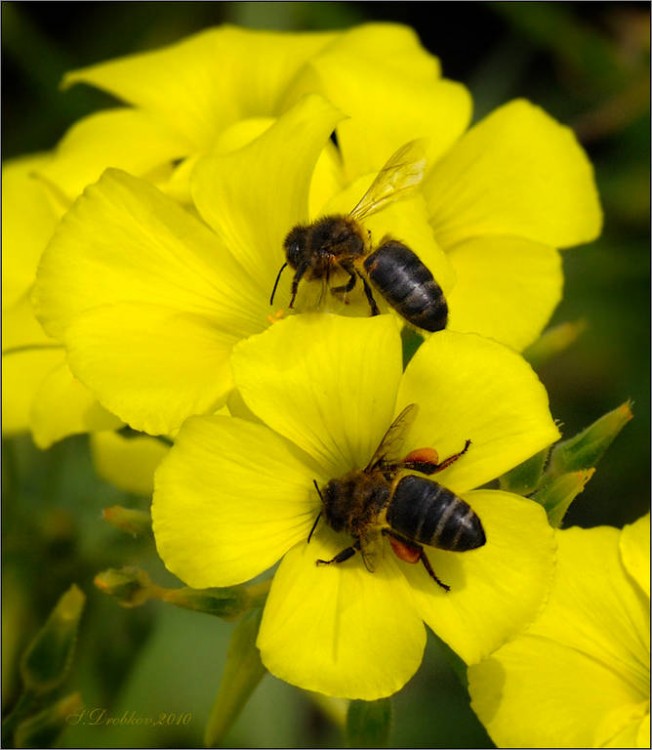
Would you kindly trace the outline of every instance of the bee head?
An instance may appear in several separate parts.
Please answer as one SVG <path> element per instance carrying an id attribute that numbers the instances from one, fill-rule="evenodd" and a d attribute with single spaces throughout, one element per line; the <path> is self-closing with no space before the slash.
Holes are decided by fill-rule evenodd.
<path id="1" fill-rule="evenodd" d="M 284 247 L 288 264 L 296 270 L 301 266 L 305 264 L 305 257 L 308 245 L 308 228 L 303 226 L 298 225 L 293 228 L 286 237 L 284 243 Z"/>

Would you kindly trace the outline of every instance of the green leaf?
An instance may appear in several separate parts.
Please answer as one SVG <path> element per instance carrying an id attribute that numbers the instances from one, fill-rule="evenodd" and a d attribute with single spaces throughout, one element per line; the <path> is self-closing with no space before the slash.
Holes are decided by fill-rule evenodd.
<path id="1" fill-rule="evenodd" d="M 375 701 L 363 701 L 355 700 L 350 702 L 347 720 L 347 739 L 349 747 L 362 748 L 379 748 L 388 746 L 392 720 L 392 703 L 390 697 Z"/>
<path id="2" fill-rule="evenodd" d="M 204 739 L 206 747 L 214 747 L 218 746 L 266 672 L 261 660 L 256 641 L 263 609 L 253 609 L 246 614 L 234 630 L 226 657 L 226 664 L 218 692 L 205 731 Z"/>

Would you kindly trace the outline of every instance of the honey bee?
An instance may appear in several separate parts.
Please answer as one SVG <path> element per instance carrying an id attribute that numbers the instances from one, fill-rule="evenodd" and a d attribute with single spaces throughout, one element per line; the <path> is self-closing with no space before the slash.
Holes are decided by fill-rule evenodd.
<path id="1" fill-rule="evenodd" d="M 402 459 L 391 458 L 417 413 L 417 404 L 409 404 L 391 425 L 367 466 L 361 470 L 355 469 L 339 478 L 330 480 L 321 491 L 315 480 L 315 486 L 322 502 L 322 507 L 308 537 L 309 542 L 322 515 L 333 531 L 349 533 L 355 541 L 330 560 L 316 560 L 318 565 L 341 564 L 360 551 L 367 570 L 373 571 L 373 567 L 368 548 L 370 542 L 380 534 L 387 536 L 394 553 L 402 560 L 414 564 L 421 562 L 432 579 L 443 589 L 450 590 L 450 586 L 440 580 L 434 571 L 424 550 L 423 545 L 450 551 L 461 552 L 478 548 L 487 543 L 481 520 L 466 502 L 435 481 L 411 474 L 402 474 L 405 469 L 429 476 L 445 469 L 465 454 L 472 441 L 467 440 L 462 450 L 440 462 L 436 451 L 430 447 L 412 451 Z"/>
<path id="2" fill-rule="evenodd" d="M 347 215 L 329 215 L 310 224 L 295 226 L 286 237 L 284 243 L 286 258 L 277 275 L 270 299 L 272 305 L 282 272 L 289 265 L 295 272 L 292 282 L 289 308 L 293 307 L 301 279 L 322 280 L 328 285 L 332 273 L 340 269 L 349 275 L 348 283 L 329 289 L 335 295 L 345 295 L 352 291 L 360 279 L 372 316 L 380 313 L 369 281 L 404 319 L 416 327 L 432 332 L 445 328 L 448 316 L 448 308 L 443 292 L 428 269 L 414 252 L 400 241 L 386 236 L 373 252 L 369 234 L 359 222 L 397 200 L 407 196 L 422 180 L 425 167 L 423 140 L 415 140 L 406 144 L 393 154 L 354 209 Z"/>

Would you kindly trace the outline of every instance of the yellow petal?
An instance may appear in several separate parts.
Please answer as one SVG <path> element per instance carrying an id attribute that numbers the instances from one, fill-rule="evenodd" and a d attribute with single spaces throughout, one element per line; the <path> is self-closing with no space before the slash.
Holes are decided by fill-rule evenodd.
<path id="1" fill-rule="evenodd" d="M 86 186 L 98 180 L 106 167 L 121 168 L 136 176 L 145 176 L 157 167 L 185 155 L 189 149 L 189 144 L 146 113 L 128 109 L 112 109 L 93 114 L 78 121 L 64 136 L 58 145 L 52 159 L 37 171 L 60 188 L 72 200 L 77 197 Z"/>
<path id="2" fill-rule="evenodd" d="M 256 297 L 249 298 L 251 283 L 216 237 L 195 217 L 148 183 L 117 170 L 107 170 L 99 182 L 86 190 L 66 216 L 44 255 L 39 269 L 34 298 L 37 314 L 48 333 L 55 337 L 61 337 L 72 319 L 83 312 L 105 304 L 141 302 L 145 304 L 162 305 L 211 320 L 234 337 L 263 329 L 268 310 L 263 300 L 256 309 Z M 236 298 L 233 293 L 234 287 L 240 291 Z"/>
<path id="3" fill-rule="evenodd" d="M 315 469 L 304 455 L 288 442 L 265 427 L 232 417 L 213 416 L 189 419 L 180 430 L 173 448 L 157 470 L 152 511 L 154 532 L 159 553 L 168 568 L 187 584 L 196 588 L 233 585 L 247 581 L 270 567 L 297 542 L 307 539 L 319 502 L 313 484 Z"/>
<path id="4" fill-rule="evenodd" d="M 623 564 L 628 573 L 639 585 L 646 596 L 650 598 L 650 515 L 649 513 L 632 524 L 626 525 L 623 529 L 620 540 L 620 551 Z"/>
<path id="5" fill-rule="evenodd" d="M 313 169 L 340 115 L 330 104 L 320 97 L 314 96 L 305 99 L 245 148 L 232 153 L 207 157 L 198 163 L 192 178 L 193 199 L 202 216 L 236 257 L 258 286 L 261 300 L 267 304 L 279 269 L 284 259 L 283 240 L 296 223 L 307 218 L 308 198 Z"/>
<path id="6" fill-rule="evenodd" d="M 159 50 L 138 54 L 76 71 L 66 76 L 66 85 L 83 82 L 99 87 L 150 112 L 193 144 L 194 149 L 204 151 L 210 149 L 217 134 L 228 125 L 244 117 L 278 114 L 278 101 L 303 62 L 334 37 L 333 33 L 289 34 L 249 30 L 225 26 L 207 30 Z"/>
<path id="7" fill-rule="evenodd" d="M 582 653 L 551 640 L 528 636 L 507 645 L 493 657 L 469 669 L 469 677 L 472 706 L 497 746 L 508 748 L 571 748 L 594 747 L 595 732 L 602 718 L 612 707 L 630 699 L 626 685 L 617 674 Z"/>
<path id="8" fill-rule="evenodd" d="M 101 478 L 124 491 L 149 498 L 153 492 L 154 472 L 169 450 L 168 446 L 158 439 L 143 435 L 125 436 L 113 431 L 103 431 L 92 434 L 90 438 L 91 453 L 95 469 Z"/>
<path id="9" fill-rule="evenodd" d="M 46 187 L 35 177 L 35 173 L 52 159 L 49 154 L 39 154 L 6 162 L 2 168 L 2 303 L 3 310 L 18 302 L 19 298 L 26 293 L 33 283 L 38 263 L 42 253 L 53 232 L 61 213 L 56 207 Z"/>
<path id="10" fill-rule="evenodd" d="M 46 449 L 56 442 L 70 435 L 109 429 L 117 429 L 123 424 L 119 418 L 109 412 L 100 405 L 92 393 L 75 378 L 70 371 L 68 364 L 64 361 L 49 372 L 40 382 L 35 394 L 31 409 L 30 421 L 34 441 L 39 448 Z"/>
<path id="11" fill-rule="evenodd" d="M 428 575 L 422 565 L 401 565 L 417 596 L 421 615 L 434 632 L 468 663 L 477 662 L 514 636 L 533 620 L 543 605 L 553 577 L 555 545 L 553 533 L 540 506 L 533 502 L 503 491 L 479 490 L 465 494 L 464 498 L 478 515 L 485 531 L 487 541 L 484 547 L 465 552 L 450 552 L 426 548 L 429 560 L 437 576 L 452 589 L 444 593 Z"/>
<path id="12" fill-rule="evenodd" d="M 627 675 L 626 679 L 638 687 L 642 696 L 649 688 L 649 629 L 649 600 L 646 604 L 640 591 L 633 587 L 621 564 L 619 549 L 619 530 L 608 527 L 599 527 L 589 530 L 574 528 L 558 533 L 559 558 L 555 590 L 548 607 L 533 629 L 533 634 L 545 636 L 584 653 L 609 667 L 615 672 Z"/>
<path id="13" fill-rule="evenodd" d="M 466 89 L 461 84 L 439 79 L 433 58 L 431 73 L 426 77 L 394 65 L 388 50 L 383 61 L 366 56 L 354 49 L 343 50 L 341 44 L 334 44 L 311 61 L 295 85 L 295 97 L 299 92 L 316 91 L 321 93 L 348 117 L 337 126 L 338 145 L 344 157 L 344 165 L 350 179 L 379 169 L 394 151 L 408 141 L 422 136 L 428 139 L 428 159 L 433 164 L 460 137 L 468 125 L 471 114 L 471 99 Z M 397 117 L 390 113 L 401 113 Z"/>
<path id="14" fill-rule="evenodd" d="M 268 425 L 310 454 L 334 477 L 350 469 L 366 465 L 392 419 L 395 396 L 401 373 L 401 345 L 397 324 L 388 316 L 358 319 L 327 315 L 300 315 L 277 323 L 264 333 L 239 343 L 234 350 L 232 361 L 235 382 L 249 408 Z"/>
<path id="15" fill-rule="evenodd" d="M 397 412 L 411 402 L 419 405 L 419 412 L 406 443 L 406 451 L 424 447 L 435 448 L 442 459 L 461 451 L 467 440 L 472 441 L 468 451 L 458 460 L 436 476 L 441 483 L 459 493 L 482 485 L 494 479 L 559 438 L 559 433 L 550 414 L 547 392 L 528 363 L 519 355 L 502 345 L 476 335 L 442 331 L 429 338 L 419 349 L 407 367 L 402 381 L 397 402 Z"/>
<path id="16" fill-rule="evenodd" d="M 337 697 L 372 700 L 390 695 L 400 689 L 415 673 L 421 661 L 425 644 L 425 629 L 415 609 L 411 591 L 396 569 L 394 561 L 388 556 L 371 574 L 358 557 L 332 566 L 316 566 L 316 559 L 329 559 L 348 543 L 334 540 L 335 535 L 323 527 L 308 544 L 303 540 L 287 553 L 275 575 L 265 609 L 257 643 L 265 666 L 276 676 L 301 688 Z"/>
<path id="17" fill-rule="evenodd" d="M 212 412 L 224 402 L 232 385 L 229 361 L 233 338 L 219 332 L 208 318 L 152 305 L 122 303 L 93 309 L 75 318 L 68 331 L 67 349 L 71 370 L 97 397 L 104 406 L 134 428 L 155 435 L 173 433 L 189 415 Z"/>
<path id="18" fill-rule="evenodd" d="M 486 235 L 508 235 L 519 236 L 554 247 L 568 247 L 593 240 L 600 233 L 602 217 L 591 165 L 571 130 L 559 124 L 537 107 L 523 100 L 516 100 L 498 109 L 470 130 L 434 168 L 427 178 L 424 188 L 437 238 L 446 249 L 466 239 Z"/>
<path id="19" fill-rule="evenodd" d="M 448 295 L 449 315 L 449 328 L 456 331 L 475 332 L 501 342 L 521 351 L 538 337 L 550 318 L 562 296 L 563 275 L 559 253 L 553 248 L 517 237 L 485 237 L 462 241 L 447 255 L 456 273 L 456 284 Z"/>

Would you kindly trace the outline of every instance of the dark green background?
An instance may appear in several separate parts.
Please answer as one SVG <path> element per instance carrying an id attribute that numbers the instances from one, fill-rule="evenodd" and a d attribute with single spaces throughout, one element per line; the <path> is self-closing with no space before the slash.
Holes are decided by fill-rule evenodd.
<path id="1" fill-rule="evenodd" d="M 255 27 L 301 30 L 344 27 L 374 19 L 412 24 L 426 47 L 441 58 L 445 75 L 465 83 L 474 95 L 476 119 L 509 99 L 523 95 L 575 129 L 594 163 L 605 212 L 605 230 L 597 243 L 565 253 L 566 292 L 553 322 L 584 319 L 589 327 L 576 344 L 540 369 L 556 416 L 568 437 L 629 398 L 636 416 L 605 455 L 596 474 L 567 516 L 567 524 L 623 526 L 648 510 L 650 466 L 649 141 L 649 3 L 229 3 L 2 3 L 2 159 L 52 147 L 74 120 L 112 102 L 103 94 L 80 86 L 63 93 L 57 87 L 65 71 L 117 56 L 162 45 L 222 21 Z M 70 439 L 41 454 L 27 437 L 3 442 L 4 627 L 18 636 L 5 638 L 3 706 L 10 708 L 17 694 L 16 654 L 73 580 L 88 594 L 77 657 L 68 685 L 81 691 L 88 706 L 152 717 L 160 712 L 193 713 L 188 727 L 162 731 L 130 726 L 70 726 L 61 740 L 66 747 L 200 747 L 205 722 L 219 679 L 231 626 L 216 619 L 155 604 L 125 611 L 93 588 L 92 578 L 99 569 L 133 560 L 148 568 L 162 582 L 168 580 L 150 546 L 108 529 L 99 518 L 102 507 L 117 503 L 146 508 L 146 499 L 127 497 L 94 478 L 84 437 Z M 469 709 L 465 692 L 435 638 L 431 638 L 420 674 L 396 697 L 391 745 L 401 747 L 491 747 L 491 743 Z M 226 740 L 231 747 L 323 747 L 341 744 L 340 734 L 301 692 L 267 676 Z"/>

